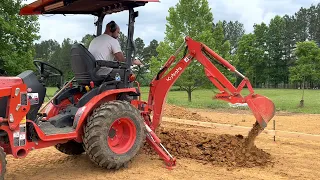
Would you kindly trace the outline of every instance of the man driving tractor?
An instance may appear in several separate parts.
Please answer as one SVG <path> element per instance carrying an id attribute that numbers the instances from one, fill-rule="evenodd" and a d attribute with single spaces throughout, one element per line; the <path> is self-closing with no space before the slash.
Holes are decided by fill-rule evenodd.
<path id="1" fill-rule="evenodd" d="M 117 40 L 119 36 L 120 31 L 120 27 L 113 21 L 110 21 L 106 26 L 106 28 L 105 33 L 93 39 L 90 44 L 88 49 L 90 53 L 94 56 L 96 60 L 115 61 L 125 62 L 126 60 L 122 52 L 120 44 L 118 40 Z M 141 61 L 136 59 L 134 60 L 133 61 L 133 65 L 142 65 Z"/>

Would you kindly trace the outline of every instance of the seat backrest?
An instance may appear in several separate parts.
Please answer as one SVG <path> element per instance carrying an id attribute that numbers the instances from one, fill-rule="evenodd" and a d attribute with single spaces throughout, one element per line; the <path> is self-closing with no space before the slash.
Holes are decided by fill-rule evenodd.
<path id="1" fill-rule="evenodd" d="M 71 49 L 71 65 L 73 73 L 74 73 L 75 79 L 80 85 L 86 85 L 90 84 L 90 81 L 96 82 L 101 80 L 95 75 L 96 71 L 96 64 L 95 59 L 91 53 L 81 44 L 74 44 Z"/>

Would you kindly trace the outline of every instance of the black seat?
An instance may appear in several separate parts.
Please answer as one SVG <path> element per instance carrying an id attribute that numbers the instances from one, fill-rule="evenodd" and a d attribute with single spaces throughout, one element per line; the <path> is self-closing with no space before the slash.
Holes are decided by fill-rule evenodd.
<path id="1" fill-rule="evenodd" d="M 100 84 L 107 76 L 112 70 L 112 68 L 104 68 L 102 69 L 96 66 L 96 61 L 92 54 L 81 44 L 74 44 L 71 49 L 71 64 L 72 70 L 75 76 L 75 80 L 81 85 L 89 85 L 91 80 L 92 81 L 96 84 Z"/>

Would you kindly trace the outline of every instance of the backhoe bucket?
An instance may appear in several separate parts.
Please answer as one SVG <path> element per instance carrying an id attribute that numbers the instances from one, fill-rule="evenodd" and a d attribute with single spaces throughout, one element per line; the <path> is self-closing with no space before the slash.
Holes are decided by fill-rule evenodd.
<path id="1" fill-rule="evenodd" d="M 261 95 L 256 94 L 256 95 L 246 97 L 246 101 L 254 116 L 255 116 L 256 120 L 262 128 L 264 128 L 266 127 L 268 122 L 274 117 L 275 113 L 275 106 L 273 102 L 269 99 L 268 98 Z"/>

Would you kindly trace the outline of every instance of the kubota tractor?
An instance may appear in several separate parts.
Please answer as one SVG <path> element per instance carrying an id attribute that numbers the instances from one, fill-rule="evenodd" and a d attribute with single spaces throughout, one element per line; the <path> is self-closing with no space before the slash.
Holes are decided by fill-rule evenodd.
<path id="1" fill-rule="evenodd" d="M 6 154 L 10 154 L 16 158 L 25 158 L 30 151 L 51 146 L 68 155 L 74 155 L 86 153 L 95 164 L 110 169 L 118 169 L 126 165 L 136 154 L 146 140 L 165 162 L 167 166 L 174 166 L 176 161 L 164 147 L 154 131 L 161 123 L 163 104 L 170 88 L 183 72 L 189 64 L 196 60 L 204 66 L 204 72 L 209 79 L 221 92 L 214 97 L 232 103 L 247 103 L 260 126 L 264 128 L 274 115 L 274 105 L 268 98 L 254 93 L 249 80 L 225 60 L 204 44 L 187 37 L 175 54 L 171 56 L 150 84 L 149 98 L 147 102 L 141 101 L 139 83 L 135 81 L 135 77 L 130 68 L 132 64 L 131 60 L 135 51 L 133 40 L 135 18 L 139 15 L 134 11 L 135 7 L 142 6 L 149 2 L 158 2 L 158 0 L 128 0 L 124 1 L 100 0 L 38 0 L 20 9 L 20 15 L 51 14 L 90 14 L 98 17 L 97 24 L 97 36 L 102 33 L 102 23 L 105 15 L 126 10 L 129 12 L 128 37 L 126 55 L 126 63 L 96 61 L 87 49 L 82 44 L 74 44 L 71 51 L 71 66 L 74 74 L 74 78 L 63 84 L 51 99 L 44 104 L 46 89 L 44 82 L 46 78 L 52 76 L 63 75 L 61 71 L 47 63 L 40 61 L 33 61 L 40 75 L 39 79 L 34 72 L 29 70 L 14 77 L 0 76 L 0 172 L 3 179 L 6 169 Z M 223 75 L 209 59 L 212 59 L 244 79 L 237 88 Z M 185 56 L 175 63 L 177 54 L 185 47 Z M 251 93 L 244 97 L 240 94 L 245 84 Z M 172 63 L 176 65 L 171 68 Z"/>

